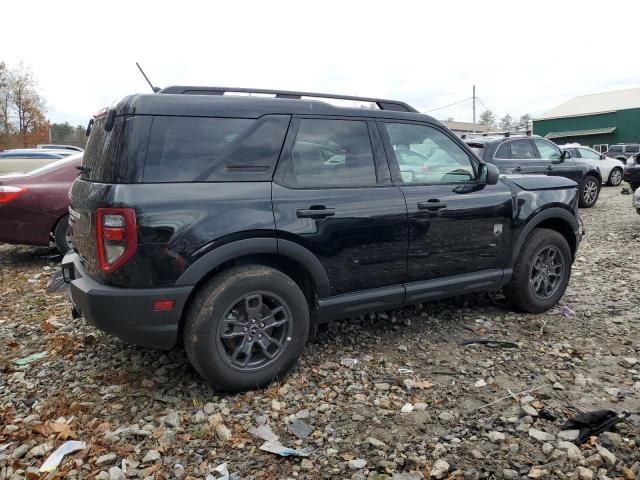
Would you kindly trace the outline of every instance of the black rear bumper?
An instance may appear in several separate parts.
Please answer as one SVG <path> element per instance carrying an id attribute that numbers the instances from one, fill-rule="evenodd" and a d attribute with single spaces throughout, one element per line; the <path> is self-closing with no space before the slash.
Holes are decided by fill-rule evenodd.
<path id="1" fill-rule="evenodd" d="M 128 289 L 104 285 L 91 278 L 83 268 L 78 253 L 70 252 L 63 259 L 62 266 L 66 281 L 69 285 L 69 291 L 74 310 L 89 323 L 104 331 L 133 344 L 164 349 L 171 349 L 177 341 L 180 319 L 184 306 L 193 288 L 192 286 L 155 289 Z M 154 311 L 155 300 L 171 300 L 175 302 L 173 309 L 164 311 Z"/>

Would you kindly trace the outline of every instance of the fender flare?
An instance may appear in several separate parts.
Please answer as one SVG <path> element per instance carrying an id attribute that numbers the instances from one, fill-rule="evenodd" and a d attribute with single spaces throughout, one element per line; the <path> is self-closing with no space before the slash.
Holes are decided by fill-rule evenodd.
<path id="1" fill-rule="evenodd" d="M 322 264 L 312 252 L 300 245 L 290 241 L 273 238 L 255 238 L 235 241 L 219 247 L 202 256 L 187 268 L 177 280 L 175 286 L 194 286 L 212 270 L 224 263 L 244 256 L 260 254 L 278 255 L 294 261 L 301 265 L 311 276 L 316 286 L 316 291 L 318 298 L 329 297 L 330 287 L 328 276 Z"/>
<path id="2" fill-rule="evenodd" d="M 513 267 L 519 255 L 525 240 L 532 230 L 544 221 L 551 219 L 559 219 L 565 221 L 571 228 L 573 232 L 577 232 L 579 229 L 579 223 L 575 215 L 569 211 L 558 207 L 552 207 L 541 212 L 534 216 L 523 228 L 519 236 L 515 242 L 512 254 L 510 265 Z"/>

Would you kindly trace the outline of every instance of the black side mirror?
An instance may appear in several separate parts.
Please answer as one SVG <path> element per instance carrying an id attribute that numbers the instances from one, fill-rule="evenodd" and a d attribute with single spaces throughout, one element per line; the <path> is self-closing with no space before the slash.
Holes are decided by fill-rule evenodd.
<path id="1" fill-rule="evenodd" d="M 571 152 L 568 150 L 563 150 L 560 158 L 558 162 L 559 163 L 560 163 L 568 159 L 572 158 Z"/>
<path id="2" fill-rule="evenodd" d="M 600 159 L 603 160 L 606 158 L 606 155 L 602 153 L 600 155 Z"/>
<path id="3" fill-rule="evenodd" d="M 481 163 L 479 169 L 479 173 L 480 183 L 486 185 L 494 185 L 498 183 L 499 175 L 499 171 L 498 167 L 492 164 L 485 163 Z"/>

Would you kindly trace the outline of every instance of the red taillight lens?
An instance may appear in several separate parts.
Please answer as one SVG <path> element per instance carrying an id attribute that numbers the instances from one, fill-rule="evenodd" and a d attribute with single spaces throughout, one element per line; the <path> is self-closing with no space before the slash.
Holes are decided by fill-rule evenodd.
<path id="1" fill-rule="evenodd" d="M 101 270 L 108 273 L 116 270 L 126 263 L 135 253 L 137 249 L 137 229 L 135 211 L 130 208 L 98 208 L 96 214 L 96 227 L 99 264 Z"/>
<path id="2" fill-rule="evenodd" d="M 0 204 L 9 203 L 11 202 L 23 194 L 28 190 L 26 187 L 12 186 L 0 186 Z"/>

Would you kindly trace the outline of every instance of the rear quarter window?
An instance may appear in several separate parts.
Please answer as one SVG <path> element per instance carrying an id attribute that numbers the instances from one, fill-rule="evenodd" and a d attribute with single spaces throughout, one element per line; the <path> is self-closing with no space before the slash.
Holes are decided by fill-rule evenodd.
<path id="1" fill-rule="evenodd" d="M 288 128 L 290 117 L 286 115 L 269 115 L 258 119 L 155 116 L 152 124 L 142 181 L 148 183 L 202 182 L 213 181 L 263 181 L 271 179 Z"/>

